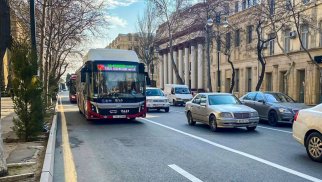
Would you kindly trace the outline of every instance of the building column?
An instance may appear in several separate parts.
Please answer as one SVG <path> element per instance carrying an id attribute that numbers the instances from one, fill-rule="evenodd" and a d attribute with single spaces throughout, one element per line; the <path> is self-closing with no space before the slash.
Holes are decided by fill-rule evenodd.
<path id="1" fill-rule="evenodd" d="M 189 48 L 187 47 L 185 47 L 184 62 L 184 75 L 185 85 L 190 86 L 189 84 L 190 80 L 189 60 Z"/>
<path id="2" fill-rule="evenodd" d="M 177 51 L 173 51 L 173 55 L 175 64 L 177 67 L 178 69 L 178 62 L 177 55 Z M 173 83 L 176 84 L 177 84 L 177 77 L 173 66 Z"/>
<path id="3" fill-rule="evenodd" d="M 180 49 L 178 51 L 178 65 L 179 77 L 180 75 L 181 79 L 185 79 L 183 78 L 184 76 L 184 71 L 183 73 L 184 69 L 183 65 L 184 67 L 183 62 L 183 51 L 184 50 Z"/>
<path id="4" fill-rule="evenodd" d="M 164 89 L 164 65 L 163 67 L 164 62 L 162 60 L 162 56 L 160 53 L 159 57 L 159 61 L 160 59 L 159 64 L 159 87 L 162 89 Z"/>
<path id="5" fill-rule="evenodd" d="M 164 77 L 164 84 L 168 84 L 169 83 L 168 80 L 168 66 L 167 61 L 168 63 L 167 58 L 167 53 L 164 53 L 163 56 L 163 64 L 164 70 L 163 68 L 164 74 L 163 73 Z"/>
<path id="6" fill-rule="evenodd" d="M 168 82 L 169 84 L 173 84 L 173 70 L 172 65 L 171 54 L 169 51 L 168 56 L 168 73 L 167 71 L 168 77 Z"/>
<path id="7" fill-rule="evenodd" d="M 197 67 L 198 73 L 197 79 L 198 81 L 197 86 L 198 90 L 202 90 L 204 89 L 203 82 L 204 75 L 203 54 L 203 47 L 202 43 L 198 43 L 198 58 L 197 62 L 198 68 Z"/>
<path id="8" fill-rule="evenodd" d="M 191 65 L 191 88 L 192 90 L 196 90 L 197 88 L 197 69 L 196 54 L 195 45 L 191 45 L 191 55 L 190 59 Z"/>

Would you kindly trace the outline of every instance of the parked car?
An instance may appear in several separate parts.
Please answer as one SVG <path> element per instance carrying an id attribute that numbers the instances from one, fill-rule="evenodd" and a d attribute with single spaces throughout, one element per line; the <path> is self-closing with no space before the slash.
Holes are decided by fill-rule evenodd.
<path id="1" fill-rule="evenodd" d="M 193 97 L 190 91 L 188 86 L 186 85 L 170 84 L 166 84 L 165 87 L 164 92 L 169 100 L 170 103 L 176 106 L 178 105 L 182 105 L 191 100 Z"/>
<path id="2" fill-rule="evenodd" d="M 245 127 L 249 130 L 255 130 L 259 121 L 259 119 L 257 111 L 247 106 L 241 104 L 241 102 L 234 95 L 227 93 L 200 93 L 195 96 L 192 101 L 187 102 L 185 109 L 186 114 L 189 125 L 195 125 L 196 122 L 201 122 L 210 125 L 211 130 L 215 131 L 219 128 L 226 128 Z"/>
<path id="3" fill-rule="evenodd" d="M 322 104 L 321 104 L 314 107 L 306 109 L 301 110 L 296 114 L 294 118 L 293 129 L 293 137 L 299 142 L 306 147 L 307 154 L 308 154 L 311 159 L 318 162 L 322 162 Z"/>
<path id="4" fill-rule="evenodd" d="M 162 109 L 166 111 L 164 112 L 169 112 L 170 105 L 169 100 L 165 96 L 161 89 L 152 87 L 149 87 L 147 88 L 146 89 L 147 107 L 148 111 L 152 109 L 160 110 Z"/>
<path id="5" fill-rule="evenodd" d="M 260 119 L 267 120 L 271 126 L 276 126 L 280 123 L 292 123 L 295 115 L 300 109 L 309 108 L 303 103 L 296 103 L 292 98 L 287 95 L 283 93 L 275 92 L 250 92 L 240 98 L 241 102 L 246 105 L 256 110 L 259 114 Z"/>

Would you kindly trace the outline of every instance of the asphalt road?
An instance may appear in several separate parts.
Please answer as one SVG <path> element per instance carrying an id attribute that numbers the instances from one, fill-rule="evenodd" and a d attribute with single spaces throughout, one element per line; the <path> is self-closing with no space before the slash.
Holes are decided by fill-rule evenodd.
<path id="1" fill-rule="evenodd" d="M 260 124 L 256 131 L 250 132 L 243 128 L 239 129 L 223 129 L 215 133 L 210 131 L 209 127 L 203 124 L 196 124 L 196 126 L 189 126 L 186 120 L 183 107 L 171 107 L 170 113 L 155 112 L 149 113 L 146 119 L 138 119 L 134 121 L 110 121 L 88 122 L 78 111 L 77 106 L 69 103 L 66 93 L 62 93 L 63 114 L 59 114 L 54 171 L 54 181 L 71 181 L 71 176 L 80 181 L 126 181 L 137 182 L 148 181 L 246 181 L 317 181 L 322 179 L 322 164 L 311 161 L 306 154 L 305 148 L 296 142 L 292 137 L 290 124 L 273 128 L 265 124 Z M 74 166 L 76 171 L 72 172 Z"/>

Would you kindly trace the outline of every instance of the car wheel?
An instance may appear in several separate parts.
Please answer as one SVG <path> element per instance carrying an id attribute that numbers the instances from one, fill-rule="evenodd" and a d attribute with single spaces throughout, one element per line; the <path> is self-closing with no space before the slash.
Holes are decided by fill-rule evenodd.
<path id="1" fill-rule="evenodd" d="M 187 120 L 189 125 L 191 125 L 191 126 L 196 124 L 196 121 L 194 121 L 192 116 L 191 112 L 188 112 L 187 115 Z"/>
<path id="2" fill-rule="evenodd" d="M 321 134 L 317 132 L 313 132 L 307 137 L 306 144 L 306 149 L 307 153 L 312 160 L 318 162 L 322 162 L 322 136 Z"/>
<path id="3" fill-rule="evenodd" d="M 169 112 L 169 108 L 165 108 L 165 112 Z"/>
<path id="4" fill-rule="evenodd" d="M 209 119 L 209 123 L 211 131 L 216 132 L 218 130 L 217 126 L 216 117 L 213 115 L 211 115 Z"/>
<path id="5" fill-rule="evenodd" d="M 278 122 L 278 117 L 276 111 L 270 111 L 268 115 L 268 124 L 272 126 L 277 126 Z"/>
<path id="6" fill-rule="evenodd" d="M 246 127 L 248 131 L 254 131 L 256 128 L 256 126 L 252 126 L 250 127 Z"/>

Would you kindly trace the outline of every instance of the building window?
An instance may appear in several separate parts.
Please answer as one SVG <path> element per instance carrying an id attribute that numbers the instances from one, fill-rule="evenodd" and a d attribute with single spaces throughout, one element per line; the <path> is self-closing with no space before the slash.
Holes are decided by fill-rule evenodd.
<path id="1" fill-rule="evenodd" d="M 306 4 L 310 2 L 310 0 L 302 0 L 303 4 Z"/>
<path id="2" fill-rule="evenodd" d="M 252 43 L 253 36 L 252 38 L 253 32 L 253 27 L 254 26 L 251 25 L 247 26 L 247 41 L 248 45 L 250 43 Z"/>
<path id="3" fill-rule="evenodd" d="M 266 91 L 272 91 L 272 73 L 266 73 Z"/>
<path id="4" fill-rule="evenodd" d="M 273 33 L 269 35 L 269 37 L 271 40 L 269 42 L 269 54 L 270 56 L 274 55 L 275 41 L 275 34 Z"/>
<path id="5" fill-rule="evenodd" d="M 243 0 L 242 3 L 242 10 L 245 10 L 246 8 L 246 0 Z"/>
<path id="6" fill-rule="evenodd" d="M 224 13 L 225 15 L 229 15 L 230 10 L 229 9 L 229 3 L 225 3 L 224 6 Z"/>
<path id="7" fill-rule="evenodd" d="M 231 47 L 231 33 L 229 32 L 230 33 L 226 33 L 226 48 L 228 51 Z"/>
<path id="8" fill-rule="evenodd" d="M 286 0 L 285 2 L 285 6 L 286 10 L 290 10 L 288 11 L 292 10 L 292 5 L 293 7 L 292 2 L 292 0 Z"/>
<path id="9" fill-rule="evenodd" d="M 252 90 L 252 69 L 251 68 L 247 68 L 247 92 L 251 92 Z"/>
<path id="10" fill-rule="evenodd" d="M 220 24 L 221 22 L 221 18 L 220 13 L 217 13 L 215 17 L 217 18 L 215 18 L 216 20 L 216 24 Z"/>
<path id="11" fill-rule="evenodd" d="M 240 74 L 239 69 L 235 69 L 235 78 L 234 76 L 235 80 L 235 87 L 234 88 L 235 92 L 239 92 L 239 80 Z"/>
<path id="12" fill-rule="evenodd" d="M 252 3 L 251 0 L 247 0 L 247 6 L 248 8 L 251 7 Z"/>
<path id="13" fill-rule="evenodd" d="M 238 30 L 235 30 L 235 47 L 239 47 L 240 45 L 240 29 L 236 29 Z"/>
<path id="14" fill-rule="evenodd" d="M 306 50 L 308 47 L 309 31 L 308 25 L 307 24 L 303 24 L 305 25 L 302 25 L 301 30 L 301 38 L 303 46 L 303 48 L 301 45 L 301 49 L 305 48 Z"/>
<path id="15" fill-rule="evenodd" d="M 236 1 L 235 4 L 235 12 L 236 14 L 239 10 L 239 1 Z"/>
<path id="16" fill-rule="evenodd" d="M 275 0 L 270 0 L 269 4 L 270 2 L 269 7 L 270 13 L 271 15 L 275 14 Z"/>
<path id="17" fill-rule="evenodd" d="M 254 6 L 258 4 L 258 0 L 253 0 L 253 4 Z"/>
<path id="18" fill-rule="evenodd" d="M 290 29 L 286 29 L 284 32 L 284 50 L 286 53 L 290 52 L 290 38 L 291 40 L 290 35 L 290 31 L 291 33 Z"/>

